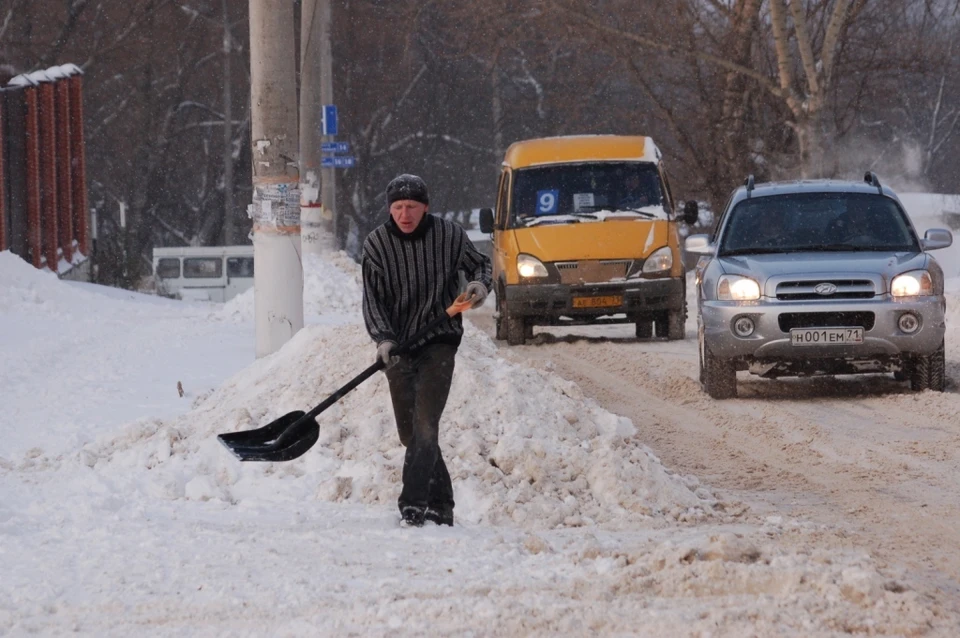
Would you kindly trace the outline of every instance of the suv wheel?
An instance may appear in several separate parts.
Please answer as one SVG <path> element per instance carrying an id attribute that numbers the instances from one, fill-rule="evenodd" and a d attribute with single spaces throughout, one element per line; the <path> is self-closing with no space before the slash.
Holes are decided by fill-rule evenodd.
<path id="1" fill-rule="evenodd" d="M 912 360 L 908 374 L 911 388 L 913 391 L 932 390 L 939 392 L 945 391 L 945 350 L 943 341 L 934 354 L 919 356 Z"/>
<path id="2" fill-rule="evenodd" d="M 701 349 L 701 368 L 700 375 L 702 382 L 703 388 L 712 399 L 722 399 L 735 398 L 737 394 L 736 370 L 732 362 L 723 360 L 716 357 L 704 345 Z"/>
<path id="3" fill-rule="evenodd" d="M 705 373 L 704 350 L 705 348 L 704 343 L 703 330 L 701 326 L 698 326 L 698 352 L 699 374 L 699 381 L 701 388 L 705 389 Z M 699 324 L 699 317 L 698 322 Z"/>

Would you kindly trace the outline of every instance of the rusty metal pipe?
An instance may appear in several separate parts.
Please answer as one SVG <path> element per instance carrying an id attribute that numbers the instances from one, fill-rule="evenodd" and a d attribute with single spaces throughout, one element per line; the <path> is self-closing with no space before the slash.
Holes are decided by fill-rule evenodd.
<path id="1" fill-rule="evenodd" d="M 39 95 L 37 87 L 24 88 L 26 105 L 25 137 L 26 147 L 26 182 L 27 228 L 28 246 L 31 262 L 35 268 L 42 268 L 42 243 L 40 177 Z"/>
<path id="2" fill-rule="evenodd" d="M 55 161 L 57 188 L 56 197 L 56 210 L 59 233 L 59 246 L 67 263 L 73 263 L 74 220 L 72 209 L 72 186 L 71 181 L 69 88 L 65 79 L 55 81 Z"/>
<path id="3" fill-rule="evenodd" d="M 58 273 L 59 259 L 58 242 L 57 187 L 55 157 L 56 159 L 56 139 L 54 89 L 53 83 L 46 81 L 39 85 L 40 147 L 40 183 L 41 197 L 43 254 L 46 260 L 46 266 L 54 273 Z"/>
<path id="4" fill-rule="evenodd" d="M 78 68 L 75 73 L 66 80 L 69 90 L 70 132 L 70 164 L 72 171 L 71 184 L 73 223 L 79 251 L 88 258 L 91 254 L 89 213 L 87 199 L 87 189 L 85 159 L 85 147 L 82 96 L 82 73 Z"/>

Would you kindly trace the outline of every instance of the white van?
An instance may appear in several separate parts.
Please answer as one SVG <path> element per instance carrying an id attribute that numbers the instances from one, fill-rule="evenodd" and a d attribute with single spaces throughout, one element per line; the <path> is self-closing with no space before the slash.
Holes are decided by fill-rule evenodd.
<path id="1" fill-rule="evenodd" d="M 231 246 L 153 248 L 153 270 L 158 294 L 189 300 L 224 302 L 254 286 L 254 250 L 252 245 Z"/>

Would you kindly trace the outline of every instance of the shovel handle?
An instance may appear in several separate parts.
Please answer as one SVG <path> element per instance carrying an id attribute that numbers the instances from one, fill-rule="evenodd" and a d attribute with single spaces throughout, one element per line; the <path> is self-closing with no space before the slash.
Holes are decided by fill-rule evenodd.
<path id="1" fill-rule="evenodd" d="M 250 434 L 257 433 L 268 438 L 273 438 L 275 425 L 285 428 L 274 440 L 257 443 L 245 444 L 236 439 L 236 435 L 219 435 L 220 441 L 242 461 L 282 461 L 294 459 L 306 452 L 318 439 L 318 427 L 315 417 L 378 371 L 384 369 L 385 365 L 379 358 L 375 363 L 355 377 L 308 413 L 304 414 L 285 427 L 281 423 L 275 422 L 263 428 L 245 433 Z M 446 311 L 445 315 L 439 316 L 397 348 L 398 353 L 408 349 L 447 319 L 461 313 L 474 305 L 461 294 Z M 279 421 L 285 421 L 297 413 L 291 413 Z"/>
<path id="2" fill-rule="evenodd" d="M 318 415 L 377 372 L 385 368 L 384 361 L 378 360 L 302 417 L 299 421 L 306 421 L 314 418 Z M 446 310 L 446 315 L 440 315 L 416 333 L 409 339 L 397 347 L 396 352 L 401 353 L 406 351 L 422 338 L 449 318 L 453 317 L 472 307 L 472 302 L 466 300 L 466 294 L 461 294 Z M 287 428 L 293 430 L 296 423 Z"/>

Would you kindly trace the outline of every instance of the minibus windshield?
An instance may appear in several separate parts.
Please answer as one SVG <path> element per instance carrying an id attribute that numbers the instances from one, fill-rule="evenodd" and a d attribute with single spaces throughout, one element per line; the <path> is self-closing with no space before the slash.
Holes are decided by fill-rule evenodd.
<path id="1" fill-rule="evenodd" d="M 587 163 L 550 165 L 519 169 L 515 172 L 510 227 L 525 227 L 551 223 L 574 223 L 626 218 L 641 219 L 668 219 L 667 213 L 664 208 L 660 177 L 655 164 L 647 162 L 595 162 Z"/>

